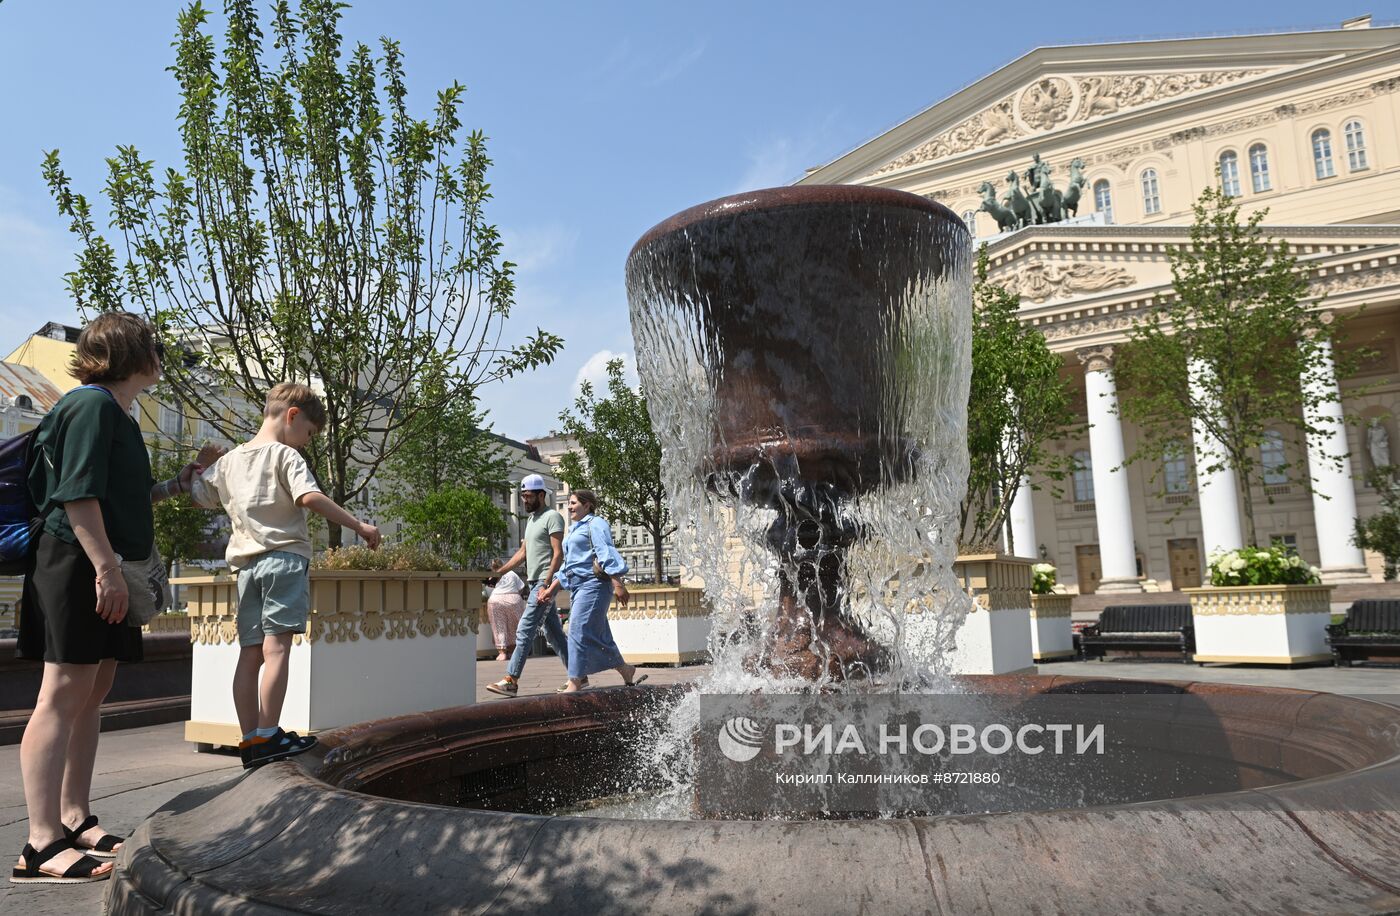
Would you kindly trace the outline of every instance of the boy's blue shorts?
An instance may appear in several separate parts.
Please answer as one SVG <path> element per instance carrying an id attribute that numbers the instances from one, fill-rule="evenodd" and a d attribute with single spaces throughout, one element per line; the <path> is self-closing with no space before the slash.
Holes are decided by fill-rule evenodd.
<path id="1" fill-rule="evenodd" d="M 239 571 L 237 579 L 238 597 L 237 627 L 241 646 L 261 645 L 266 634 L 305 633 L 309 614 L 309 562 L 305 557 L 285 551 L 271 551 L 258 556 L 251 565 Z"/>

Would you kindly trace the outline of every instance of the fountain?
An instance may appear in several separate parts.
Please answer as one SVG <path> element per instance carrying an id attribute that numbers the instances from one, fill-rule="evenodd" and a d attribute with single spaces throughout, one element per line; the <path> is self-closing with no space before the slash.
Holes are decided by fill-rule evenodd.
<path id="1" fill-rule="evenodd" d="M 1155 731 L 1127 741 L 1142 760 L 1171 757 L 1200 780 L 1132 779 L 1101 786 L 1030 758 L 1008 766 L 1024 797 L 1049 803 L 995 807 L 980 795 L 940 816 L 805 820 L 624 818 L 569 815 L 618 794 L 654 791 L 664 779 L 639 751 L 696 691 L 677 688 L 616 688 L 463 707 L 370 722 L 325 734 L 314 752 L 172 800 L 143 823 L 123 849 L 108 900 L 109 913 L 690 912 L 1261 912 L 1384 912 L 1400 908 L 1400 711 L 1390 705 L 1311 692 L 1201 684 L 1004 676 L 959 678 L 965 694 L 1013 704 L 1057 697 L 1098 698 L 1114 721 L 1143 714 L 1128 698 L 1155 700 Z M 813 696 L 895 693 L 947 682 L 938 666 L 967 603 L 948 571 L 956 548 L 956 504 L 967 469 L 962 434 L 968 352 L 967 232 L 945 208 L 915 196 L 867 188 L 781 188 L 720 200 L 679 214 L 642 237 L 627 264 L 638 352 L 679 518 L 695 521 L 680 537 L 716 608 L 716 680 Z M 948 625 L 911 650 L 903 620 L 918 612 Z"/>

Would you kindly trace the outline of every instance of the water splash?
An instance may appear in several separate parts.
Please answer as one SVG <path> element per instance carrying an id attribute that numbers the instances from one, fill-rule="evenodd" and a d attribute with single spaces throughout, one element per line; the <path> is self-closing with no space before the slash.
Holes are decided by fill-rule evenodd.
<path id="1" fill-rule="evenodd" d="M 712 614 L 712 672 L 697 685 L 701 693 L 946 690 L 954 638 L 971 605 L 952 573 L 968 469 L 966 426 L 971 330 L 971 238 L 957 217 L 920 197 L 867 189 L 789 188 L 721 200 L 680 214 L 642 237 L 627 263 L 627 285 L 639 372 L 662 453 L 663 476 L 677 529 L 673 551 L 688 572 L 702 581 Z M 651 749 L 649 763 L 686 784 L 690 742 L 699 717 L 697 695 L 684 697 Z M 807 627 L 814 664 L 803 678 L 774 654 L 785 608 Z M 869 638 L 880 651 L 864 656 L 831 644 L 853 632 Z M 822 618 L 838 616 L 851 631 L 822 629 Z"/>

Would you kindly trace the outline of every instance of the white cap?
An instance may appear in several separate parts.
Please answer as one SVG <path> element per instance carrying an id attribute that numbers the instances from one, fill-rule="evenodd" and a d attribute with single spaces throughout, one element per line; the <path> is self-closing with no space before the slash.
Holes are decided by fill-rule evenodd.
<path id="1" fill-rule="evenodd" d="M 520 485 L 521 491 L 546 491 L 547 489 L 545 482 L 542 476 L 537 474 L 532 474 L 524 477 Z"/>

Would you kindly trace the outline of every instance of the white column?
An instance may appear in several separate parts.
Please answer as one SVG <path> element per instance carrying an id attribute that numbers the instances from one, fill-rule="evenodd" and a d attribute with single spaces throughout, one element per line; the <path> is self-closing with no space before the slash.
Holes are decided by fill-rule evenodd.
<path id="1" fill-rule="evenodd" d="M 1321 432 L 1307 437 L 1308 465 L 1313 482 L 1312 497 L 1319 548 L 1319 563 L 1324 581 L 1332 583 L 1370 581 L 1362 551 L 1352 543 L 1357 513 L 1351 465 L 1340 396 L 1329 341 L 1320 344 L 1325 370 L 1321 378 L 1304 378 L 1303 383 L 1307 397 L 1328 399 L 1304 411 L 1307 422 Z"/>
<path id="2" fill-rule="evenodd" d="M 1206 430 L 1199 420 L 1193 419 L 1192 426 L 1197 484 L 1197 494 L 1202 524 L 1204 559 L 1217 552 L 1238 549 L 1244 545 L 1236 475 L 1226 459 L 1218 440 Z M 1203 401 L 1209 400 L 1209 395 L 1203 390 L 1209 367 L 1198 361 L 1191 361 L 1189 372 L 1193 398 Z M 1209 466 L 1222 462 L 1224 466 L 1212 472 L 1206 470 Z"/>
<path id="3" fill-rule="evenodd" d="M 1011 533 L 1015 556 L 1038 559 L 1038 544 L 1032 502 L 1032 491 L 1028 475 L 1023 475 L 1012 502 L 1008 515 L 1008 526 Z"/>
<path id="4" fill-rule="evenodd" d="M 1125 452 L 1112 367 L 1113 347 L 1097 347 L 1077 351 L 1084 366 L 1096 517 L 1102 573 L 1099 592 L 1134 592 L 1143 590 L 1137 577 L 1129 486 L 1123 464 Z"/>

